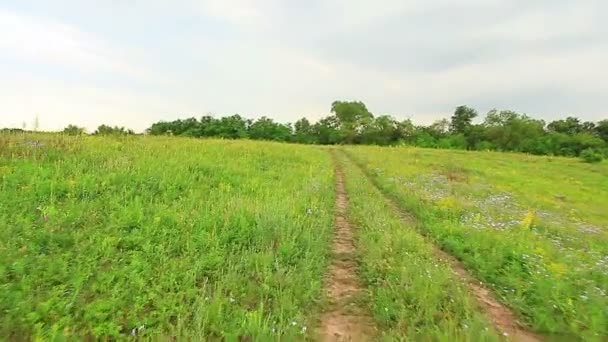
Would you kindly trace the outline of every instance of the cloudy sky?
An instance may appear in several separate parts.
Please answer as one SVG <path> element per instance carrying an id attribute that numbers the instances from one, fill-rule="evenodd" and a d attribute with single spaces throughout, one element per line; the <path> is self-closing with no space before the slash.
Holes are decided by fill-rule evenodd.
<path id="1" fill-rule="evenodd" d="M 601 0 L 307 0 L 188 0 L 18 1 L 0 0 L 0 126 L 30 127 L 37 115 L 42 129 L 60 129 L 71 122 L 92 130 L 101 123 L 125 126 L 141 131 L 157 120 L 213 114 L 220 115 L 238 113 L 253 118 L 266 115 L 284 123 L 305 116 L 313 120 L 328 114 L 331 101 L 338 99 L 363 100 L 374 114 L 386 113 L 424 123 L 449 116 L 455 106 L 466 103 L 484 112 L 492 108 L 509 108 L 548 120 L 572 114 L 594 121 L 608 117 L 608 2 Z"/>

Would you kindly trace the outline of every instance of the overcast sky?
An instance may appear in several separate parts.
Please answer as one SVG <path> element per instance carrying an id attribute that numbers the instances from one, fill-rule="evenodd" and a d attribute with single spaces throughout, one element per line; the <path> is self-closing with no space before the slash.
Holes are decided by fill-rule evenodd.
<path id="1" fill-rule="evenodd" d="M 328 114 L 331 102 L 336 99 L 363 100 L 374 114 L 388 114 L 425 124 L 450 115 L 456 105 L 469 104 L 484 113 L 491 108 L 509 108 L 548 120 L 572 114 L 588 120 L 608 119 L 608 2 L 603 0 L 366 0 L 310 0 L 306 1 L 252 0 L 188 0 L 18 1 L 0 0 L 0 126 L 31 127 L 37 114 L 42 129 L 59 129 L 71 123 L 93 129 L 101 123 L 125 126 L 141 131 L 157 120 L 213 114 L 217 116 L 236 113 L 253 118 L 265 115 L 285 123 L 303 116 L 315 120 Z"/>

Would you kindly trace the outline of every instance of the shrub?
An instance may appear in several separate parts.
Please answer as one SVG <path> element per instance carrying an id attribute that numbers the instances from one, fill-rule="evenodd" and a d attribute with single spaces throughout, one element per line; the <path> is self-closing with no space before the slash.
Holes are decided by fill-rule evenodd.
<path id="1" fill-rule="evenodd" d="M 593 149 L 586 149 L 581 152 L 580 156 L 585 162 L 590 163 L 595 163 L 600 162 L 602 161 L 604 156 L 603 155 L 600 151 L 597 151 Z"/>

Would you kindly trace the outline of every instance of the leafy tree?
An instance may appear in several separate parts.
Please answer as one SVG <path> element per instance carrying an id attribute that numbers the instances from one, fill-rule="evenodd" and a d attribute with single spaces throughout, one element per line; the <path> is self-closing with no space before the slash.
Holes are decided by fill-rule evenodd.
<path id="1" fill-rule="evenodd" d="M 124 127 L 120 127 L 116 126 L 112 127 L 108 125 L 102 124 L 97 129 L 93 134 L 96 135 L 131 135 L 135 133 L 131 129 L 127 129 Z"/>
<path id="2" fill-rule="evenodd" d="M 70 125 L 64 128 L 63 133 L 69 135 L 75 136 L 77 135 L 81 135 L 85 134 L 85 128 L 70 124 Z"/>
<path id="3" fill-rule="evenodd" d="M 223 117 L 217 122 L 215 128 L 218 136 L 222 138 L 235 139 L 242 138 L 246 138 L 247 136 L 248 120 L 243 119 L 240 115 L 236 114 L 228 117 Z"/>
<path id="4" fill-rule="evenodd" d="M 413 141 L 414 138 L 416 133 L 416 128 L 410 119 L 405 119 L 397 124 L 397 129 L 399 137 L 399 141 L 395 141 L 397 142 L 401 141 L 405 142 L 409 142 Z"/>
<path id="5" fill-rule="evenodd" d="M 599 121 L 594 129 L 597 135 L 606 142 L 608 143 L 608 119 L 604 119 L 606 120 Z"/>
<path id="6" fill-rule="evenodd" d="M 171 135 L 172 133 L 172 127 L 173 123 L 164 121 L 159 121 L 161 122 L 153 123 L 151 127 L 146 130 L 147 133 L 153 135 Z"/>
<path id="7" fill-rule="evenodd" d="M 532 119 L 524 114 L 520 114 L 513 111 L 500 111 L 492 110 L 487 115 L 484 123 L 486 127 L 486 139 L 499 149 L 505 151 L 511 151 L 532 152 L 533 147 L 532 142 L 544 135 L 544 121 Z"/>
<path id="8" fill-rule="evenodd" d="M 422 147 L 426 147 L 433 148 L 437 147 L 437 143 L 438 139 L 432 135 L 429 131 L 427 127 L 418 127 L 414 140 L 414 145 Z"/>
<path id="9" fill-rule="evenodd" d="M 293 141 L 295 142 L 309 144 L 318 143 L 318 140 L 313 130 L 313 126 L 308 119 L 304 117 L 294 123 L 294 132 Z"/>
<path id="10" fill-rule="evenodd" d="M 323 118 L 312 127 L 313 134 L 317 136 L 319 144 L 337 144 L 344 141 L 344 136 L 340 130 L 340 122 L 338 118 L 334 115 Z"/>
<path id="11" fill-rule="evenodd" d="M 450 123 L 449 123 L 447 119 L 441 119 L 434 122 L 429 126 L 426 129 L 427 132 L 435 138 L 438 139 L 446 136 L 449 132 Z"/>
<path id="12" fill-rule="evenodd" d="M 472 121 L 478 114 L 476 110 L 464 105 L 460 105 L 462 106 L 457 107 L 454 113 L 451 118 L 450 125 L 450 132 L 457 134 L 465 134 L 472 124 Z"/>
<path id="13" fill-rule="evenodd" d="M 383 115 L 374 119 L 362 127 L 362 130 L 355 140 L 357 143 L 370 144 L 387 145 L 398 139 L 398 121 L 387 115 Z"/>
<path id="14" fill-rule="evenodd" d="M 250 125 L 248 129 L 248 134 L 251 139 L 268 140 L 283 141 L 287 141 L 291 138 L 292 131 L 290 126 L 276 123 L 271 119 L 266 117 L 262 117 Z"/>
<path id="15" fill-rule="evenodd" d="M 592 133 L 595 127 L 595 124 L 591 122 L 581 122 L 579 118 L 573 117 L 567 117 L 566 119 L 553 121 L 546 126 L 549 131 L 572 135 L 585 132 Z"/>
<path id="16" fill-rule="evenodd" d="M 362 131 L 364 125 L 370 123 L 374 116 L 368 110 L 364 103 L 359 101 L 334 101 L 331 107 L 331 111 L 339 121 L 339 128 L 342 132 L 344 136 L 344 143 L 350 143 L 354 142 L 356 135 Z"/>

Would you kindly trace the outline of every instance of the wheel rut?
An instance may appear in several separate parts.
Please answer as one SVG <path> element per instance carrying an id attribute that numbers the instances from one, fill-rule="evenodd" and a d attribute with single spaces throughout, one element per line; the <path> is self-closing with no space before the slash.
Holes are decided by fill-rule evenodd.
<path id="1" fill-rule="evenodd" d="M 335 175 L 335 190 L 336 194 L 335 211 L 335 230 L 332 245 L 332 259 L 324 280 L 324 287 L 325 295 L 328 300 L 328 308 L 321 318 L 321 323 L 317 333 L 317 339 L 321 341 L 372 341 L 375 334 L 375 328 L 371 318 L 356 302 L 357 297 L 361 295 L 363 290 L 359 277 L 358 267 L 355 257 L 356 250 L 353 229 L 346 217 L 347 213 L 348 202 L 344 182 L 344 174 L 334 155 Z"/>
<path id="2" fill-rule="evenodd" d="M 514 341 L 528 342 L 543 341 L 543 338 L 527 329 L 523 324 L 519 322 L 516 315 L 506 306 L 499 301 L 490 289 L 485 286 L 471 274 L 459 260 L 438 247 L 435 243 L 432 243 L 435 254 L 438 260 L 445 262 L 450 266 L 453 273 L 467 285 L 469 291 L 472 295 L 481 311 L 493 325 L 495 329 L 509 340 Z M 358 167 L 367 178 L 379 191 L 383 196 L 388 204 L 400 217 L 403 222 L 410 226 L 414 227 L 419 231 L 419 223 L 413 216 L 398 205 L 396 199 L 385 191 L 374 177 L 370 175 L 367 169 L 353 158 L 347 152 L 342 152 L 352 163 Z M 430 240 L 425 234 L 421 233 L 425 237 Z"/>

